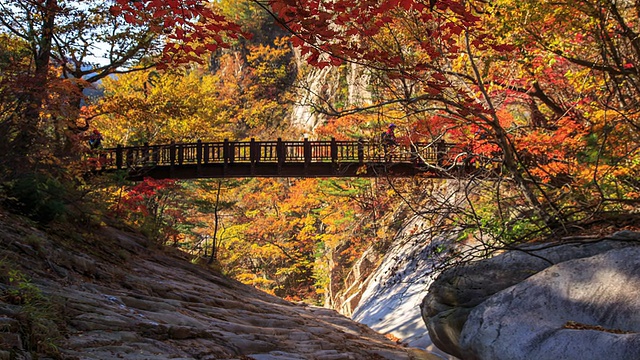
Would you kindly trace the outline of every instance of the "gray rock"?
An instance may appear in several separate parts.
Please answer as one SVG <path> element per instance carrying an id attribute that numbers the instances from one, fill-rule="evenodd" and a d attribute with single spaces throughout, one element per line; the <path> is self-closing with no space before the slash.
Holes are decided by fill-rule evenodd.
<path id="1" fill-rule="evenodd" d="M 495 295 L 475 308 L 464 325 L 460 341 L 464 359 L 519 360 L 531 359 L 544 360 L 560 359 L 593 360 L 606 359 L 613 360 L 640 359 L 640 246 L 623 249 L 615 249 L 596 256 L 568 261 L 551 267 Z"/>
<path id="2" fill-rule="evenodd" d="M 276 351 L 269 354 L 259 354 L 248 357 L 255 360 L 307 360 L 303 356 L 296 354 L 289 353 L 278 351 Z"/>
<path id="3" fill-rule="evenodd" d="M 11 349 L 23 350 L 22 340 L 20 334 L 16 333 L 0 332 L 0 349 L 12 350 Z"/>
<path id="4" fill-rule="evenodd" d="M 440 349 L 457 357 L 463 356 L 460 350 L 460 335 L 469 314 L 474 308 L 502 290 L 519 283 L 545 269 L 556 264 L 573 259 L 585 258 L 611 250 L 629 247 L 640 244 L 640 233 L 628 232 L 619 232 L 604 240 L 565 244 L 540 244 L 524 246 L 488 259 L 472 262 L 443 272 L 431 285 L 428 293 L 423 300 L 421 306 L 422 317 L 426 325 L 433 343 Z"/>
<path id="5" fill-rule="evenodd" d="M 432 280 L 436 265 L 441 261 L 436 249 L 441 246 L 445 247 L 449 242 L 448 238 L 455 238 L 456 233 L 448 234 L 441 234 L 437 237 L 432 237 L 429 232 L 423 232 L 426 225 L 421 217 L 415 216 L 405 226 L 405 232 L 397 236 L 393 245 L 386 253 L 381 264 L 371 275 L 366 282 L 367 286 L 362 295 L 359 303 L 353 313 L 352 318 L 383 333 L 392 335 L 410 346 L 425 349 L 444 359 L 451 359 L 433 346 L 433 342 L 420 315 L 420 305 L 423 298 L 427 295 L 428 285 Z M 420 233 L 417 237 L 414 232 Z"/>

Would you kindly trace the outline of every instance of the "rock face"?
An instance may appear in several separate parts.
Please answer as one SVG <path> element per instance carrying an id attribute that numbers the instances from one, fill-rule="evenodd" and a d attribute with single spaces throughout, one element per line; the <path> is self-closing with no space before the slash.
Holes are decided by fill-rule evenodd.
<path id="1" fill-rule="evenodd" d="M 635 359 L 640 358 L 640 268 L 640 233 L 620 232 L 605 240 L 576 244 L 527 246 L 518 251 L 511 251 L 490 259 L 478 261 L 445 272 L 433 283 L 421 306 L 422 314 L 432 339 L 440 349 L 463 359 Z"/>
<path id="2" fill-rule="evenodd" d="M 367 249 L 350 269 L 344 281 L 334 281 L 333 276 L 327 290 L 325 304 L 326 307 L 334 309 L 343 315 L 351 317 L 354 310 L 360 302 L 363 293 L 366 289 L 371 279 L 370 275 L 375 270 L 378 263 L 379 255 L 373 246 Z"/>
<path id="3" fill-rule="evenodd" d="M 65 359 L 129 359 L 133 360 L 176 359 L 252 359 L 269 360 L 300 359 L 433 359 L 432 355 L 420 350 L 403 347 L 368 328 L 328 309 L 287 302 L 226 278 L 205 267 L 191 263 L 182 254 L 158 250 L 141 237 L 109 227 L 102 226 L 90 231 L 66 226 L 42 232 L 0 213 L 0 359 L 28 359 L 43 353 Z"/>
<path id="4" fill-rule="evenodd" d="M 292 108 L 291 121 L 292 125 L 306 133 L 306 136 L 312 134 L 314 129 L 325 121 L 328 117 L 317 111 L 316 104 L 342 102 L 344 107 L 356 107 L 371 100 L 371 94 L 368 89 L 370 77 L 362 66 L 353 63 L 338 67 L 313 68 L 307 65 L 305 59 L 300 55 L 299 51 L 295 49 L 295 59 L 299 73 L 296 85 L 297 90 L 296 101 Z M 345 95 L 340 93 L 346 89 L 346 97 L 337 99 Z"/>
<path id="5" fill-rule="evenodd" d="M 393 214 L 393 223 L 401 225 L 387 247 L 383 245 L 384 255 L 380 262 L 376 260 L 373 272 L 365 279 L 349 287 L 349 300 L 355 300 L 348 305 L 353 306 L 357 298 L 357 305 L 351 314 L 352 318 L 380 332 L 392 335 L 408 345 L 426 349 L 444 359 L 455 358 L 436 348 L 430 338 L 419 311 L 421 302 L 428 290 L 430 284 L 439 272 L 439 268 L 447 261 L 453 242 L 459 235 L 459 229 L 453 229 L 445 223 L 449 217 L 447 211 L 464 206 L 465 198 L 465 182 L 447 181 L 431 182 L 422 189 L 428 189 L 418 201 L 419 205 L 403 207 Z M 417 207 L 423 210 L 417 212 Z"/>
<path id="6" fill-rule="evenodd" d="M 405 224 L 405 231 L 401 232 L 394 240 L 394 244 L 386 253 L 380 266 L 363 283 L 367 285 L 362 293 L 360 300 L 352 315 L 352 319 L 367 325 L 380 332 L 391 334 L 410 346 L 422 348 L 437 354 L 443 359 L 452 358 L 434 347 L 420 314 L 419 308 L 422 298 L 426 295 L 428 287 L 433 278 L 423 275 L 433 273 L 435 268 L 439 261 L 439 255 L 437 249 L 444 244 L 448 243 L 448 237 L 444 235 L 438 238 L 432 238 L 421 228 L 425 225 L 417 215 Z M 416 237 L 415 233 L 421 234 Z"/>

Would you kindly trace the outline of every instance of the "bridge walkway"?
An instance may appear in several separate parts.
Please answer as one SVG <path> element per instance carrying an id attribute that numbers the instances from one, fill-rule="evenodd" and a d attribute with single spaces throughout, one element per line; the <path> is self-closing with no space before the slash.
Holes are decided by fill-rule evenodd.
<path id="1" fill-rule="evenodd" d="M 99 150 L 100 171 L 111 171 L 124 170 L 128 172 L 128 177 L 133 180 L 139 180 L 145 177 L 185 179 L 206 178 L 277 177 L 372 177 L 381 176 L 404 177 L 419 175 L 434 177 L 442 177 L 437 168 L 457 166 L 456 162 L 461 152 L 455 145 L 443 142 L 433 143 L 413 143 L 409 147 L 397 146 L 387 149 L 378 143 L 362 141 L 339 141 L 334 139 L 326 141 L 286 141 L 279 139 L 272 141 L 251 141 L 236 141 L 181 143 L 135 146 L 121 146 Z"/>

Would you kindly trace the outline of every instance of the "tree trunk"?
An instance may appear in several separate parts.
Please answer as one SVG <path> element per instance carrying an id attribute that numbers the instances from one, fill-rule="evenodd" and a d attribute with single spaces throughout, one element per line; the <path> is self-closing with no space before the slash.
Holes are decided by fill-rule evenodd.
<path id="1" fill-rule="evenodd" d="M 212 239 L 212 249 L 211 256 L 208 261 L 208 264 L 212 264 L 215 259 L 217 258 L 217 254 L 219 245 L 218 235 L 219 219 L 219 203 L 220 197 L 222 180 L 218 180 L 217 183 L 218 186 L 216 192 L 216 198 L 214 208 L 214 230 Z"/>

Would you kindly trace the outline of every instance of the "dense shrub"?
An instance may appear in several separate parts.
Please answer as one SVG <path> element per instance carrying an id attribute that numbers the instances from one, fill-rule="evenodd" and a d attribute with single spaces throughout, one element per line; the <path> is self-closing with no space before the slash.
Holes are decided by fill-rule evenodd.
<path id="1" fill-rule="evenodd" d="M 63 184 L 55 178 L 42 174 L 28 174 L 3 184 L 5 197 L 4 202 L 6 207 L 12 211 L 26 216 L 37 222 L 43 223 L 47 223 L 64 214 L 65 212 L 65 204 L 64 197 L 67 192 Z"/>

